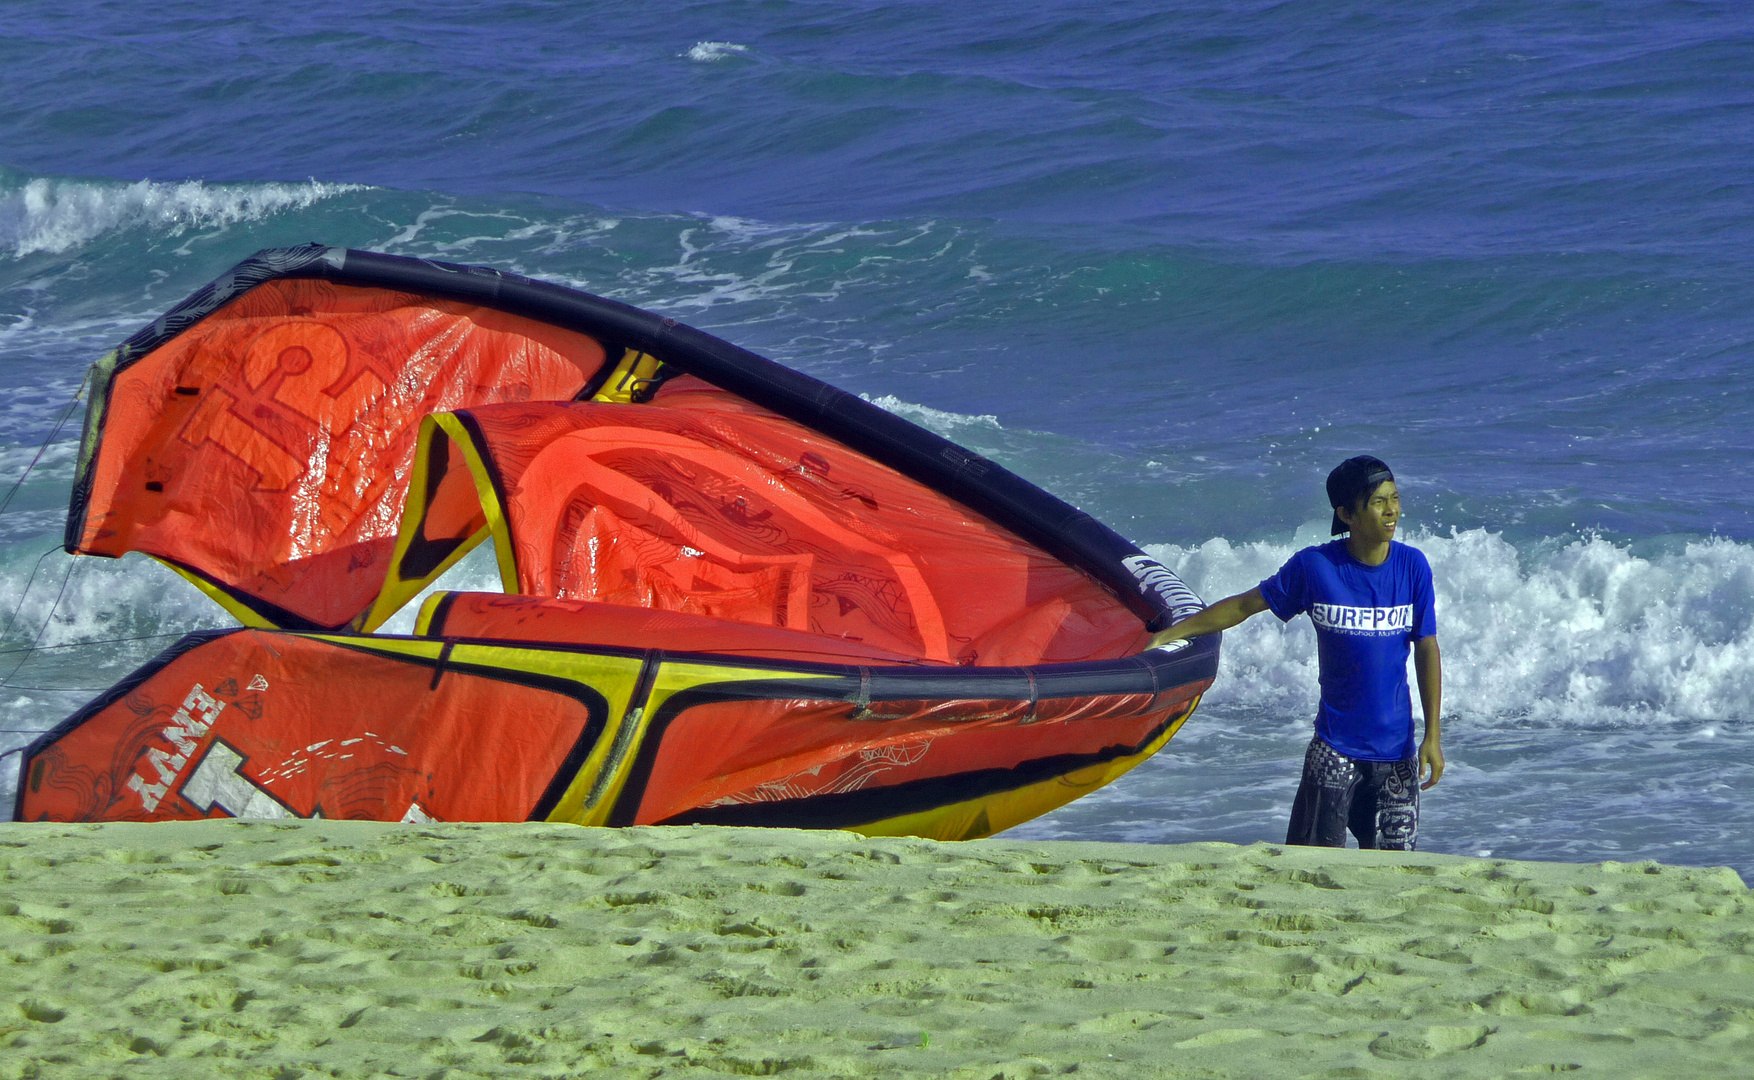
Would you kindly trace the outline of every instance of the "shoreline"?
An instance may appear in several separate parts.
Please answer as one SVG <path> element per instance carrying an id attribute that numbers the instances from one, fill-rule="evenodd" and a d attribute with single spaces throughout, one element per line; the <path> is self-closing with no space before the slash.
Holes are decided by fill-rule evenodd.
<path id="1" fill-rule="evenodd" d="M 867 839 L 849 833 L 697 827 L 606 830 L 547 824 L 415 826 L 333 821 L 0 826 L 0 997 L 0 1080 L 38 1075 L 435 1077 L 792 1075 L 797 1076 L 1487 1076 L 1550 1071 L 1615 1077 L 1744 1075 L 1754 1052 L 1754 902 L 1734 871 L 1639 863 L 1567 864 L 1265 845 Z"/>

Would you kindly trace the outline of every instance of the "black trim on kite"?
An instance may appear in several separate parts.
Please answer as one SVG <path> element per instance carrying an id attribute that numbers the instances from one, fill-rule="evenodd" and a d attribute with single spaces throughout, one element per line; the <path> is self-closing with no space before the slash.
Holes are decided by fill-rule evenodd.
<path id="1" fill-rule="evenodd" d="M 1138 655 L 1105 660 L 1004 668 L 905 665 L 867 666 L 699 652 L 663 651 L 668 662 L 775 671 L 776 678 L 725 685 L 763 688 L 749 698 L 798 698 L 816 700 L 856 700 L 862 683 L 869 700 L 976 699 L 1048 700 L 1096 694 L 1157 693 L 1216 677 L 1219 651 L 1218 634 L 1197 638 L 1178 651 L 1150 650 Z M 442 635 L 442 621 L 457 593 L 444 593 L 426 634 L 411 640 L 443 640 L 466 644 L 633 658 L 647 654 L 645 649 L 627 646 Z M 784 673 L 840 675 L 851 696 L 817 692 L 843 683 L 821 679 L 790 681 L 780 676 Z"/>
<path id="2" fill-rule="evenodd" d="M 982 513 L 1105 584 L 1150 626 L 1157 627 L 1170 613 L 1161 598 L 1145 590 L 1120 560 L 1144 555 L 1140 549 L 1088 515 L 986 459 L 851 394 L 672 319 L 560 286 L 488 269 L 349 250 L 334 259 L 307 258 L 287 276 L 316 276 L 339 282 L 372 285 L 469 301 L 583 332 L 602 341 L 623 340 L 678 369 L 813 428 Z"/>
<path id="3" fill-rule="evenodd" d="M 580 402 L 589 402 L 605 386 L 626 357 L 629 347 L 622 343 L 607 339 L 601 335 L 591 335 L 605 351 L 605 360 L 595 373 L 588 379 L 572 400 Z"/>
<path id="4" fill-rule="evenodd" d="M 510 504 L 502 474 L 491 452 L 487 439 L 478 422 L 468 410 L 457 410 L 453 414 L 472 442 L 476 456 L 485 469 L 498 504 L 497 510 L 506 531 L 507 544 L 516 550 L 516 536 L 509 508 Z"/>
<path id="5" fill-rule="evenodd" d="M 618 793 L 607 817 L 606 824 L 612 827 L 630 826 L 643 797 L 645 785 L 650 773 L 650 763 L 647 759 L 647 746 L 651 744 L 654 726 L 661 736 L 662 725 L 658 723 L 664 712 L 660 709 L 660 715 L 647 724 L 634 760 L 629 769 L 629 776 Z M 635 713 L 643 714 L 666 654 L 656 649 L 648 651 L 624 716 L 623 726 L 635 721 Z M 605 762 L 604 769 L 613 768 L 614 762 Z M 634 789 L 631 802 L 629 798 L 630 788 Z"/>
<path id="6" fill-rule="evenodd" d="M 331 641 L 324 641 L 336 647 L 420 666 L 431 666 L 434 671 L 431 689 L 436 689 L 441 675 L 451 673 L 477 676 L 500 682 L 549 691 L 578 701 L 586 709 L 586 721 L 580 734 L 526 818 L 531 821 L 544 820 L 564 795 L 572 779 L 601 738 L 606 728 L 609 710 L 608 700 L 591 685 L 559 677 L 451 660 L 453 641 L 447 641 L 436 660 Z"/>
<path id="7" fill-rule="evenodd" d="M 569 679 L 450 660 L 451 642 L 446 643 L 437 660 L 367 647 L 370 638 L 361 637 L 359 646 L 321 638 L 321 644 L 434 670 L 433 689 L 441 675 L 449 673 L 479 676 L 494 681 L 540 689 L 578 701 L 586 711 L 586 721 L 579 736 L 533 809 L 529 820 L 539 820 L 553 810 L 575 774 L 606 729 L 609 708 L 607 699 L 592 686 Z M 242 632 L 273 634 L 279 631 L 241 627 L 232 629 L 201 631 L 188 634 L 24 748 L 12 819 L 22 820 L 28 773 L 33 760 L 59 740 L 133 692 L 180 657 L 208 643 Z"/>
<path id="8" fill-rule="evenodd" d="M 443 637 L 442 630 L 458 594 L 454 591 L 444 591 L 435 606 L 424 636 L 430 638 Z M 479 640 L 484 644 L 488 643 L 487 639 L 457 639 L 461 640 Z M 503 644 L 503 641 L 495 640 L 493 644 Z"/>
<path id="9" fill-rule="evenodd" d="M 588 684 L 560 677 L 472 663 L 454 661 L 444 649 L 438 658 L 428 658 L 372 647 L 373 641 L 392 640 L 427 640 L 359 635 L 349 640 L 335 640 L 334 636 L 323 635 L 321 643 L 342 649 L 431 669 L 440 674 L 450 673 L 476 675 L 496 681 L 546 690 L 578 701 L 589 710 L 599 710 L 606 715 L 607 702 L 600 692 Z M 481 643 L 503 648 L 520 649 L 524 646 L 499 641 Z"/>
<path id="10" fill-rule="evenodd" d="M 525 820 L 531 821 L 545 820 L 560 802 L 588 757 L 602 737 L 607 725 L 608 702 L 599 695 L 600 706 L 587 706 L 587 723 L 579 738 L 566 756 Z"/>
<path id="11" fill-rule="evenodd" d="M 182 637 L 60 723 L 40 735 L 23 749 L 13 815 L 15 821 L 23 821 L 24 798 L 27 792 L 26 779 L 33 759 L 68 734 L 127 696 L 178 658 L 203 645 L 245 631 L 249 628 L 237 628 L 196 631 Z"/>
<path id="12" fill-rule="evenodd" d="M 428 689 L 429 693 L 436 691 L 445 671 L 450 665 L 450 659 L 454 646 L 454 642 L 445 642 L 441 648 L 435 663 L 433 673 Z"/>
<path id="13" fill-rule="evenodd" d="M 323 263 L 338 270 L 345 261 L 346 250 L 314 243 L 294 248 L 262 249 L 188 297 L 123 342 L 115 352 L 113 363 L 102 361 L 93 366 L 93 386 L 81 442 L 81 451 L 72 489 L 63 547 L 73 555 L 83 534 L 93 478 L 91 470 L 111 401 L 111 387 L 114 377 L 165 342 L 262 283 L 279 277 L 316 276 L 305 272 L 314 263 Z"/>
<path id="14" fill-rule="evenodd" d="M 1015 790 L 1084 768 L 1140 753 L 1190 711 L 1182 710 L 1151 730 L 1142 741 L 1131 746 L 1116 744 L 1090 754 L 1065 754 L 1030 760 L 1008 769 L 989 769 L 799 799 L 705 807 L 655 822 L 660 825 L 711 825 L 784 828 L 849 828 Z"/>
<path id="15" fill-rule="evenodd" d="M 402 581 L 418 581 L 430 575 L 453 553 L 467 541 L 469 537 L 452 537 L 435 540 L 426 538 L 425 527 L 436 493 L 448 470 L 451 439 L 446 437 L 430 439 L 428 449 L 426 480 L 420 520 L 414 527 L 410 543 L 394 571 Z"/>
<path id="16" fill-rule="evenodd" d="M 210 587 L 225 594 L 241 606 L 246 608 L 270 623 L 270 627 L 255 627 L 251 629 L 275 629 L 295 632 L 328 633 L 345 631 L 347 623 L 336 626 L 325 626 L 307 619 L 268 601 L 249 595 L 186 564 L 163 556 L 155 555 L 150 557 L 200 579 Z"/>
<path id="17" fill-rule="evenodd" d="M 619 342 L 814 429 L 979 512 L 1103 583 L 1154 631 L 1176 618 L 1169 601 L 1122 562 L 1128 558 L 1156 562 L 1097 520 L 994 463 L 851 394 L 669 318 L 575 290 L 494 270 L 368 252 L 311 246 L 260 251 L 125 342 L 88 412 L 88 445 L 100 429 L 114 375 L 169 338 L 254 286 L 277 277 L 316 277 L 342 284 L 375 286 L 479 304 L 586 334 L 602 343 Z M 83 459 L 69 514 L 67 541 L 72 551 L 83 530 L 93 448 Z"/>
<path id="18" fill-rule="evenodd" d="M 1101 669 L 1099 661 L 1087 666 L 1095 670 L 1055 670 L 1084 668 L 1088 665 L 1060 665 L 1010 669 L 947 669 L 941 673 L 932 669 L 857 669 L 859 677 L 797 681 L 778 679 L 707 684 L 679 692 L 666 701 L 648 722 L 640 746 L 607 824 L 615 827 L 633 824 L 668 727 L 683 712 L 698 705 L 763 700 L 855 702 L 977 700 L 1014 701 L 1034 711 L 1039 701 L 1096 695 L 1153 695 L 1216 675 L 1216 649 L 1210 650 L 1211 671 L 1190 677 L 1177 667 L 1172 681 L 1159 678 L 1157 668 L 1145 663 L 1129 669 L 1137 676 L 1131 683 L 1115 679 L 1116 668 Z M 1126 754 L 1117 753 L 1083 763 L 1093 764 Z M 1028 779 L 1013 786 L 1036 782 Z"/>

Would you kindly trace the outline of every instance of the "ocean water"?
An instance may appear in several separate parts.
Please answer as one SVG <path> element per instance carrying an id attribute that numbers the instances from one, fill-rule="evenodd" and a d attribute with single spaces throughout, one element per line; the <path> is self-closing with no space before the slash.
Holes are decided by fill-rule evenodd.
<path id="1" fill-rule="evenodd" d="M 228 622 L 209 601 L 144 559 L 69 561 L 57 548 L 80 412 L 56 427 L 91 360 L 252 250 L 308 240 L 496 266 L 656 309 L 852 390 L 994 458 L 1105 520 L 1177 569 L 1208 600 L 1248 588 L 1327 530 L 1321 478 L 1338 459 L 1368 451 L 1392 463 L 1404 489 L 1407 539 L 1427 552 L 1437 577 L 1449 773 L 1425 799 L 1423 849 L 1527 858 L 1729 864 L 1754 878 L 1754 391 L 1745 381 L 1754 359 L 1754 13 L 1733 2 L 1040 4 L 843 2 L 299 4 L 263 19 L 184 2 L 137 10 L 73 0 L 0 9 L 0 459 L 6 485 L 37 462 L 0 517 L 0 749 L 20 745 L 188 629 Z M 1171 747 L 1114 786 L 1017 830 L 1016 837 L 1243 842 L 1281 838 L 1317 694 L 1312 631 L 1262 616 L 1227 635 L 1219 684 Z"/>

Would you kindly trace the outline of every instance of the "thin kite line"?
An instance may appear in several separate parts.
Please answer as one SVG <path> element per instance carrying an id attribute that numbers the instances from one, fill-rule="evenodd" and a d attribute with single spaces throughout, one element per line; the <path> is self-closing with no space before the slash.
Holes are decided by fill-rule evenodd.
<path id="1" fill-rule="evenodd" d="M 51 623 L 66 590 L 77 564 L 70 561 L 67 573 L 65 574 L 59 590 L 48 615 L 39 629 L 30 647 L 24 651 L 25 655 L 0 683 L 0 687 L 6 687 L 13 678 L 29 659 L 29 654 L 37 651 L 38 644 Z"/>
<path id="2" fill-rule="evenodd" d="M 185 636 L 183 632 L 171 632 L 159 634 L 113 639 L 100 639 L 46 646 L 34 646 L 22 649 L 0 650 L 0 656 L 15 655 L 22 653 L 30 653 L 60 649 L 79 648 L 107 644 L 140 642 L 165 638 Z"/>
<path id="3" fill-rule="evenodd" d="M 78 403 L 91 377 L 90 369 L 82 379 L 55 425 L 19 478 L 0 502 L 0 515 L 3 515 L 7 507 L 60 431 Z"/>
<path id="4" fill-rule="evenodd" d="M 15 684 L 6 684 L 4 689 L 11 690 L 21 690 L 43 692 L 98 692 L 107 688 L 104 687 L 56 687 L 26 686 Z"/>
<path id="5" fill-rule="evenodd" d="M 9 634 L 26 600 L 43 561 L 61 547 L 57 544 L 48 549 L 38 558 L 28 579 L 25 587 L 7 622 L 4 630 L 0 630 L 0 640 Z"/>

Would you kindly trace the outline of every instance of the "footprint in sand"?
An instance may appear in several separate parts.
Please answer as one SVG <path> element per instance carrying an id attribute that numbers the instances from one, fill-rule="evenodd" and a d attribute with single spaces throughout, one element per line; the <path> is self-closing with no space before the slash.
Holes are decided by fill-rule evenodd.
<path id="1" fill-rule="evenodd" d="M 1480 1026 L 1432 1026 L 1420 1031 L 1386 1033 L 1373 1040 L 1368 1047 L 1371 1054 L 1380 1058 L 1392 1060 L 1422 1060 L 1482 1046 L 1497 1029 Z"/>

